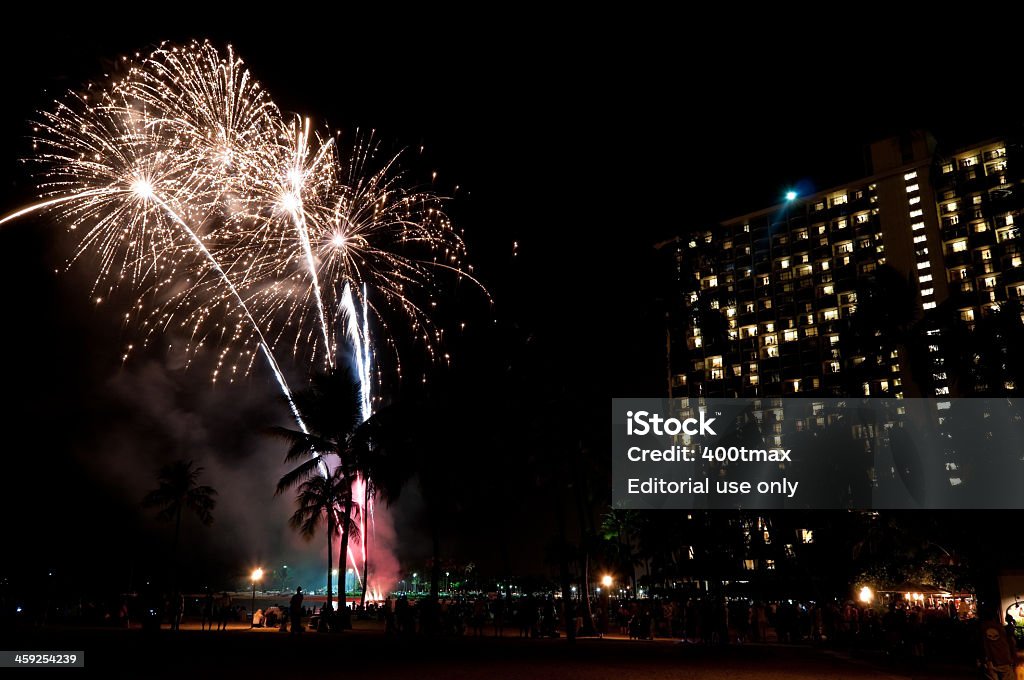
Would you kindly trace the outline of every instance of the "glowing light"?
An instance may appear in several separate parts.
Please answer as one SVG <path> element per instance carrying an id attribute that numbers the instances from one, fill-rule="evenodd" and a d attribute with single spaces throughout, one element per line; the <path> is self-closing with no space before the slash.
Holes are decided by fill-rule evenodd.
<path id="1" fill-rule="evenodd" d="M 795 200 L 798 196 L 797 192 L 792 190 L 786 192 L 785 197 L 786 201 L 791 201 Z"/>
<path id="2" fill-rule="evenodd" d="M 251 581 L 255 583 L 261 580 L 264 574 L 264 570 L 261 568 L 257 568 L 252 571 L 251 576 Z"/>
<path id="3" fill-rule="evenodd" d="M 860 589 L 859 594 L 859 600 L 863 603 L 868 604 L 872 602 L 874 598 L 874 594 L 868 586 L 865 586 Z"/>
<path id="4" fill-rule="evenodd" d="M 606 588 L 610 588 L 613 584 L 613 577 L 607 574 L 602 577 L 601 581 L 602 585 Z"/>
<path id="5" fill-rule="evenodd" d="M 282 209 L 290 213 L 296 212 L 301 204 L 298 197 L 292 192 L 286 192 L 281 196 L 280 205 Z"/>
<path id="6" fill-rule="evenodd" d="M 154 196 L 154 191 L 152 183 L 144 179 L 137 179 L 131 186 L 132 192 L 138 197 L 144 200 L 151 200 Z"/>

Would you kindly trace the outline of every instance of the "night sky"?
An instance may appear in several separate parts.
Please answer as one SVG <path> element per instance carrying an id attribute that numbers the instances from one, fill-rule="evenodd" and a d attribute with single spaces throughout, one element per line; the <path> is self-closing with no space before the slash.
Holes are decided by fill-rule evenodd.
<path id="1" fill-rule="evenodd" d="M 33 185 L 16 161 L 28 152 L 26 120 L 65 89 L 102 76 L 111 60 L 164 40 L 203 38 L 232 43 L 283 110 L 304 113 L 344 130 L 375 128 L 383 139 L 411 147 L 426 146 L 425 171 L 438 170 L 440 186 L 463 188 L 449 210 L 465 232 L 471 260 L 496 301 L 494 308 L 462 291 L 459 303 L 479 332 L 457 346 L 456 362 L 484 372 L 473 389 L 487 390 L 487 372 L 524 370 L 518 362 L 535 362 L 602 424 L 610 397 L 661 394 L 663 379 L 658 260 L 651 245 L 683 229 L 765 207 L 793 184 L 820 189 L 864 173 L 864 143 L 912 127 L 930 128 L 947 145 L 986 137 L 1020 123 L 1021 115 L 1006 91 L 1005 70 L 972 70 L 938 39 L 908 45 L 903 30 L 882 36 L 856 31 L 840 36 L 814 31 L 755 36 L 723 31 L 712 47 L 689 43 L 695 34 L 717 34 L 714 26 L 678 28 L 654 17 L 514 16 L 470 19 L 471 31 L 444 22 L 311 14 L 299 20 L 272 16 L 252 25 L 194 23 L 184 28 L 151 22 L 116 30 L 73 20 L 12 26 L 0 47 L 4 71 L 0 158 L 0 214 L 31 198 Z M 5 487 L 0 504 L 6 541 L 0 567 L 18 572 L 69 564 L 122 584 L 163 539 L 137 507 L 160 463 L 183 454 L 204 463 L 223 500 L 214 529 L 198 541 L 211 572 L 240 570 L 257 561 L 282 559 L 302 543 L 268 521 L 283 523 L 291 501 L 270 498 L 283 452 L 257 430 L 287 417 L 262 366 L 240 386 L 210 389 L 207 372 L 175 370 L 159 352 L 140 354 L 122 367 L 120 352 L 132 335 L 118 323 L 123 310 L 90 304 L 88 264 L 58 276 L 69 249 L 61 230 L 43 219 L 27 219 L 0 232 L 5 403 Z M 500 552 L 473 537 L 452 538 L 451 553 L 485 563 L 497 552 L 515 556 L 499 568 L 539 571 L 542 537 L 532 529 L 535 517 L 513 489 L 497 489 L 520 525 L 504 533 Z M 408 563 L 427 557 L 430 547 L 414 528 L 415 493 L 404 510 L 396 507 L 400 559 Z M 480 482 L 501 487 L 500 474 Z"/>

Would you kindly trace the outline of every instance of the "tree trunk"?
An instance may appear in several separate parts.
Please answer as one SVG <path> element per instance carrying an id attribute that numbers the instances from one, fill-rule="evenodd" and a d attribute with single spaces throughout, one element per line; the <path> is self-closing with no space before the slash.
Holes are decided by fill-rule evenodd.
<path id="1" fill-rule="evenodd" d="M 569 569 L 569 548 L 566 533 L 564 510 L 560 499 L 554 503 L 557 507 L 559 539 L 559 562 L 562 597 L 565 613 L 566 639 L 571 644 L 575 642 L 576 636 L 576 614 L 577 604 L 572 596 Z"/>
<path id="2" fill-rule="evenodd" d="M 440 568 L 440 530 L 439 523 L 435 517 L 431 523 L 432 543 L 432 560 L 431 579 L 430 594 L 432 599 L 436 601 L 439 594 Z"/>
<path id="3" fill-rule="evenodd" d="M 349 530 L 351 522 L 352 504 L 351 492 L 348 492 L 343 506 L 341 518 L 341 536 L 338 563 L 339 585 L 339 605 L 338 610 L 342 616 L 342 625 L 347 627 L 347 594 L 346 590 L 347 574 L 347 558 L 349 546 Z M 349 484 L 347 488 L 351 489 Z"/>
<path id="4" fill-rule="evenodd" d="M 360 603 L 360 608 L 365 612 L 366 598 L 368 586 L 369 538 L 367 515 L 370 501 L 370 485 L 368 481 L 364 481 L 364 502 L 362 508 L 363 515 L 362 518 L 362 536 L 364 559 L 362 577 L 362 591 Z"/>
<path id="5" fill-rule="evenodd" d="M 583 582 L 582 587 L 583 589 L 582 598 L 584 605 L 584 612 L 583 633 L 590 635 L 594 635 L 596 631 L 593 618 L 593 613 L 590 598 L 591 583 L 590 578 L 590 561 L 589 546 L 584 546 Z"/>
<path id="6" fill-rule="evenodd" d="M 177 576 L 177 557 L 181 523 L 182 519 L 183 503 L 179 503 L 176 511 L 175 520 L 175 528 L 173 537 L 171 561 L 171 624 L 172 630 L 178 630 L 180 622 L 179 615 L 180 609 Z"/>
<path id="7" fill-rule="evenodd" d="M 334 510 L 333 507 L 328 509 L 327 516 L 327 539 L 328 543 L 327 564 L 327 612 L 333 609 L 332 603 L 333 589 L 332 575 L 333 563 L 333 539 L 334 523 L 333 514 Z"/>

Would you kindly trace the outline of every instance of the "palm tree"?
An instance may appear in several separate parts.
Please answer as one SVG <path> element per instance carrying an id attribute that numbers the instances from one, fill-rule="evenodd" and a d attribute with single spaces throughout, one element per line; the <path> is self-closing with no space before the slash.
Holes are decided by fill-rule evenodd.
<path id="1" fill-rule="evenodd" d="M 317 476 L 323 477 L 331 468 L 339 478 L 339 484 L 350 490 L 355 477 L 354 435 L 360 424 L 360 387 L 344 372 L 332 372 L 314 377 L 311 387 L 293 396 L 295 404 L 302 416 L 307 431 L 279 427 L 269 428 L 268 434 L 285 440 L 289 446 L 284 462 L 299 463 L 279 480 L 275 493 L 280 494 Z M 336 527 L 341 533 L 338 567 L 339 579 L 345 575 L 349 541 L 356 526 L 355 516 L 359 512 L 350 491 L 335 497 L 341 508 L 335 508 Z"/>
<path id="2" fill-rule="evenodd" d="M 186 510 L 196 515 L 203 525 L 208 526 L 213 522 L 212 512 L 216 505 L 216 490 L 209 486 L 199 484 L 198 479 L 204 467 L 194 467 L 193 461 L 181 459 L 163 466 L 158 473 L 158 487 L 147 493 L 142 502 L 145 508 L 158 508 L 157 518 L 162 521 L 174 521 L 171 563 L 172 604 L 175 608 L 175 614 L 172 619 L 172 625 L 176 630 L 178 622 L 177 615 L 178 590 L 177 585 L 177 555 L 182 519 Z"/>
<path id="3" fill-rule="evenodd" d="M 339 465 L 329 476 L 313 476 L 300 484 L 296 498 L 297 508 L 288 522 L 292 528 L 300 531 L 306 540 L 311 540 L 315 535 L 318 527 L 322 522 L 326 524 L 328 549 L 327 556 L 327 576 L 328 606 L 330 609 L 330 595 L 333 591 L 332 573 L 333 543 L 334 536 L 342 528 L 345 535 L 359 531 L 351 519 L 344 528 L 338 526 L 339 517 L 337 507 L 351 497 L 351 486 L 347 477 Z"/>

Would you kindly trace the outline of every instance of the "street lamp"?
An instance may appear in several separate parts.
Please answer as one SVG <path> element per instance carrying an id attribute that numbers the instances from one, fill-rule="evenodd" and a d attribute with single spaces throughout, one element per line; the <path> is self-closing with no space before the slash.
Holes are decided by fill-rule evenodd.
<path id="1" fill-rule="evenodd" d="M 250 617 L 251 624 L 250 628 L 253 628 L 255 623 L 255 603 L 256 585 L 258 581 L 262 579 L 264 573 L 262 568 L 255 568 L 251 574 L 252 587 L 251 618 Z"/>
<path id="2" fill-rule="evenodd" d="M 606 588 L 610 588 L 613 584 L 613 579 L 611 575 L 606 574 L 602 578 L 602 585 Z"/>
<path id="3" fill-rule="evenodd" d="M 798 195 L 796 191 L 792 190 L 788 190 L 785 195 L 786 202 L 790 202 L 796 199 Z"/>

